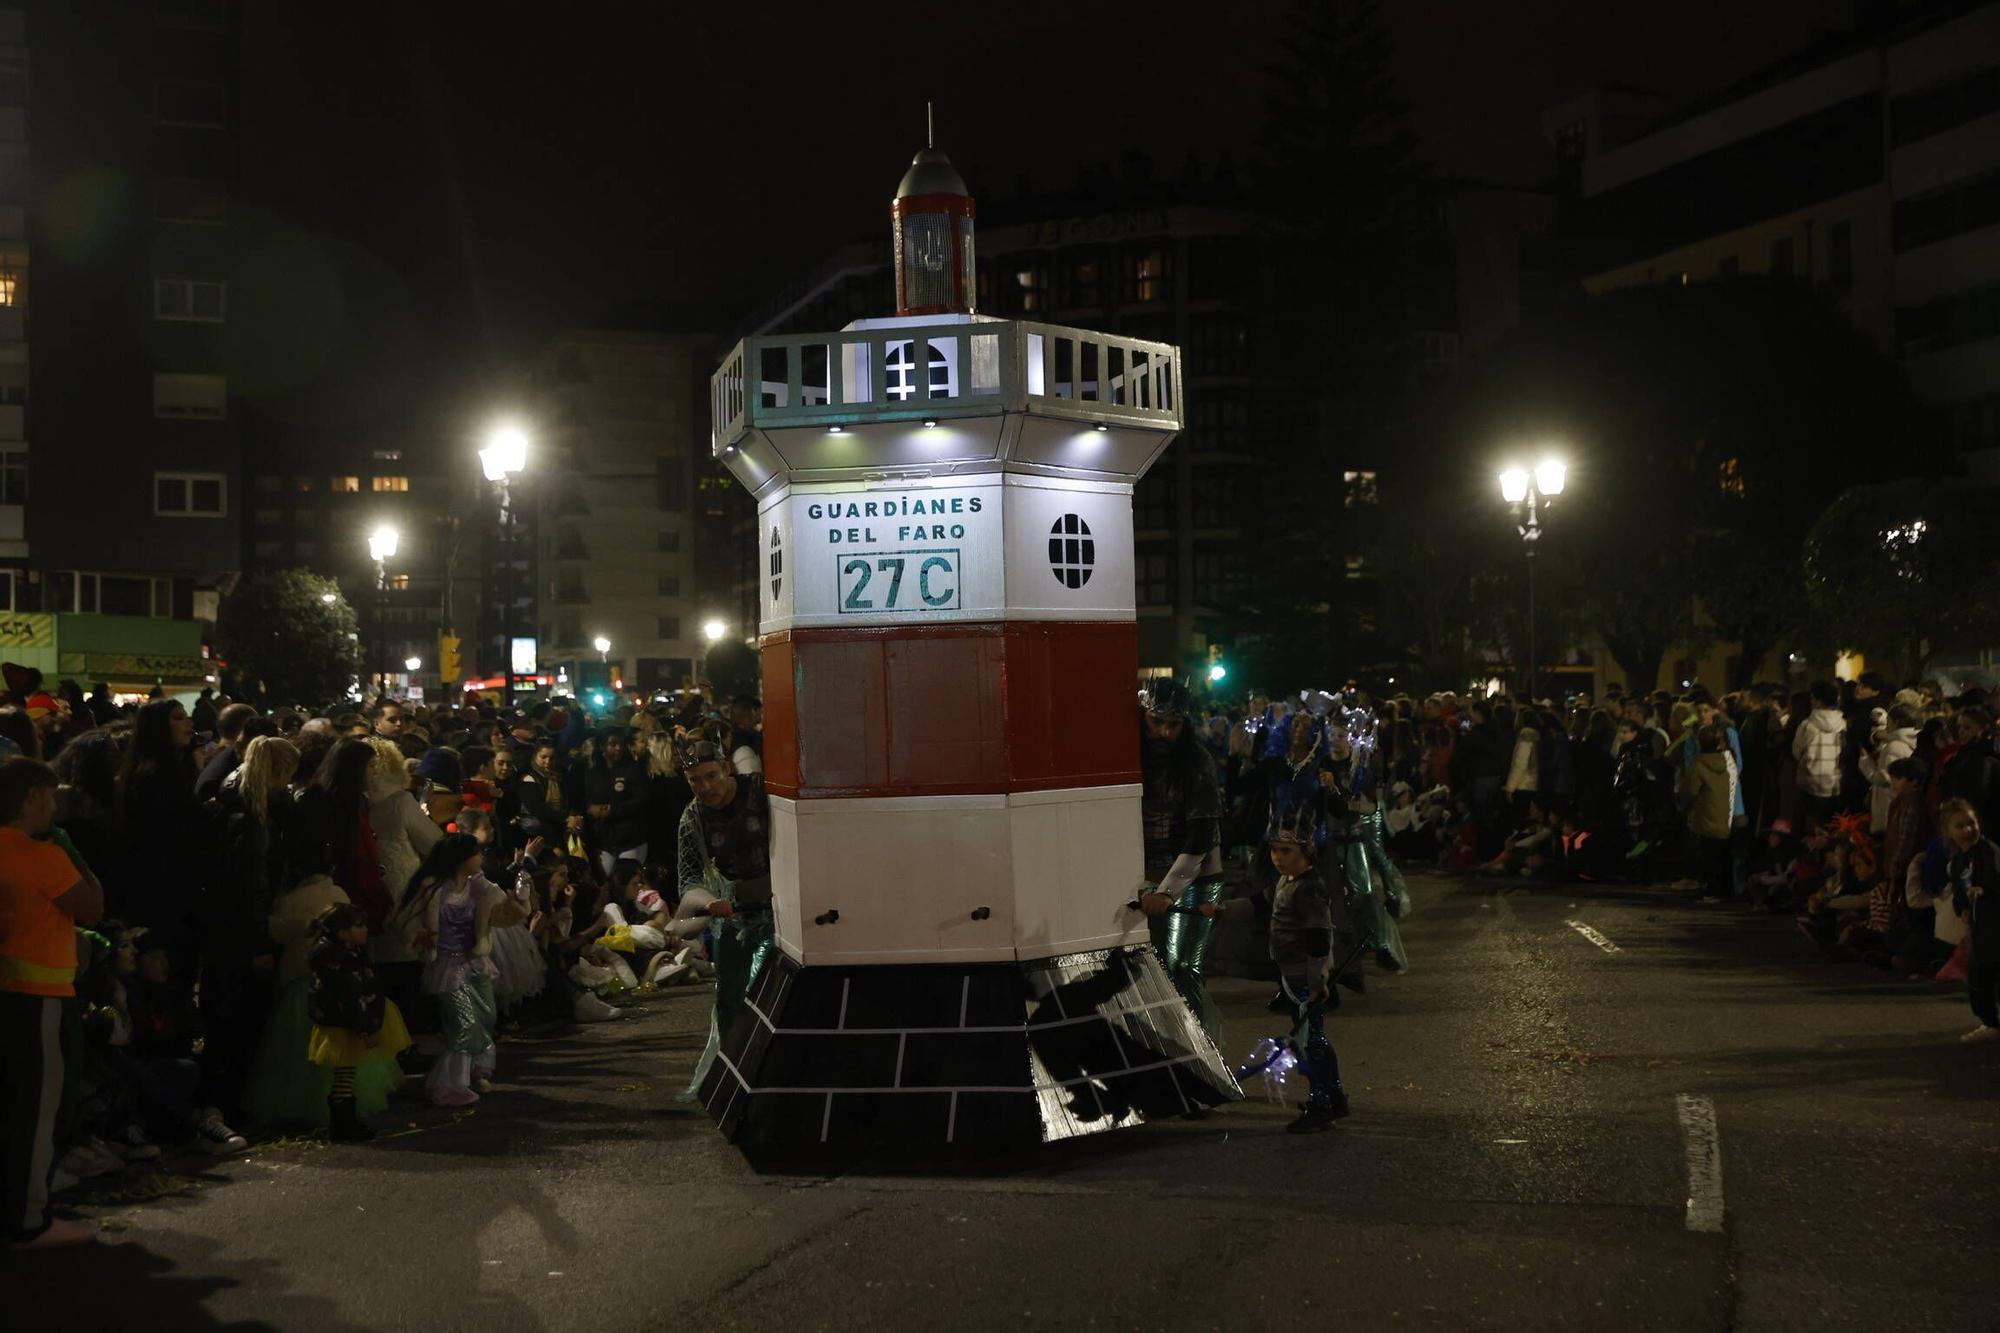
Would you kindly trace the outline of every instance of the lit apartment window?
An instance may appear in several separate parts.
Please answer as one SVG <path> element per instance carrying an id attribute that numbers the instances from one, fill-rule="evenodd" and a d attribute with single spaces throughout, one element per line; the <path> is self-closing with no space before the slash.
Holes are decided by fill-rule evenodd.
<path id="1" fill-rule="evenodd" d="M 1045 259 L 1020 261 L 1007 288 L 1012 313 L 1040 313 L 1047 309 L 1049 298 L 1049 272 Z"/>
<path id="2" fill-rule="evenodd" d="M 170 517 L 220 518 L 226 515 L 225 478 L 220 474 L 155 472 L 155 515 Z"/>
<path id="3" fill-rule="evenodd" d="M 0 504 L 25 504 L 28 496 L 28 453 L 24 450 L 0 451 Z"/>
<path id="4" fill-rule="evenodd" d="M 10 308 L 16 306 L 19 300 L 19 277 L 11 270 L 0 269 L 0 307 Z"/>
<path id="5" fill-rule="evenodd" d="M 355 476 L 335 476 L 330 478 L 328 487 L 329 491 L 337 493 L 359 493 L 359 478 Z"/>
<path id="6" fill-rule="evenodd" d="M 219 83 L 205 81 L 171 79 L 159 81 L 156 86 L 156 122 L 163 125 L 198 128 L 219 128 L 224 127 L 226 115 L 226 97 L 224 87 Z"/>
<path id="7" fill-rule="evenodd" d="M 1373 471 L 1345 471 L 1343 477 L 1345 490 L 1344 507 L 1351 508 L 1375 505 L 1378 501 L 1377 473 Z"/>
<path id="8" fill-rule="evenodd" d="M 1124 283 L 1123 300 L 1129 303 L 1148 303 L 1167 299 L 1170 294 L 1169 281 L 1169 253 L 1164 247 L 1152 247 L 1139 250 L 1127 250 L 1124 254 Z"/>
<path id="9" fill-rule="evenodd" d="M 388 575 L 387 586 L 390 590 L 407 591 L 410 586 L 410 576 L 406 574 Z"/>
<path id="10" fill-rule="evenodd" d="M 154 282 L 155 318 L 166 321 L 223 322 L 225 318 L 226 298 L 226 284 L 220 281 L 185 278 L 156 278 Z"/>
<path id="11" fill-rule="evenodd" d="M 210 374 L 162 374 L 154 375 L 154 410 L 156 417 L 185 419 L 220 420 L 226 416 L 227 396 L 227 377 Z"/>
<path id="12" fill-rule="evenodd" d="M 407 492 L 409 488 L 409 479 L 405 476 L 378 476 L 371 477 L 371 489 L 376 493 L 395 492 Z"/>
<path id="13" fill-rule="evenodd" d="M 402 461 L 402 451 L 397 449 L 378 449 L 373 451 L 372 457 L 376 461 L 386 461 L 391 462 Z"/>

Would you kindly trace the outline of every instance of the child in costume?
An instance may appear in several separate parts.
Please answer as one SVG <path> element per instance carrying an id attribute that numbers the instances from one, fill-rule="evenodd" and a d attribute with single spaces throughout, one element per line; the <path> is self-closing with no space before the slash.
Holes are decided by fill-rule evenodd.
<path id="1" fill-rule="evenodd" d="M 331 1142 L 362 1142 L 375 1137 L 357 1112 L 357 1070 L 364 1065 L 394 1072 L 396 1056 L 412 1044 L 397 1007 L 386 996 L 367 957 L 368 925 L 364 911 L 348 902 L 328 906 L 314 922 L 319 941 L 310 954 L 311 982 L 308 1005 L 313 1024 L 307 1055 L 314 1065 L 333 1070 L 327 1100 Z"/>
<path id="2" fill-rule="evenodd" d="M 2000 909 L 1994 901 L 2000 898 L 2000 846 L 1983 836 L 1977 812 L 1967 800 L 1953 799 L 1940 806 L 1940 821 L 1950 856 L 1947 864 L 1948 900 L 1957 917 L 1968 924 L 1966 971 L 1969 1004 L 1980 1022 L 1959 1039 L 1967 1043 L 2000 1042 Z"/>
<path id="3" fill-rule="evenodd" d="M 534 912 L 532 877 L 524 870 L 528 857 L 525 850 L 511 861 L 495 854 L 498 829 L 489 813 L 475 808 L 460 811 L 457 831 L 473 836 L 479 843 L 484 861 L 483 875 L 503 896 L 492 917 L 492 957 L 496 970 L 494 985 L 496 1004 L 503 1019 L 513 1015 L 523 1002 L 541 993 L 545 985 L 546 964 L 527 924 Z"/>
<path id="4" fill-rule="evenodd" d="M 423 984 L 427 992 L 438 996 L 446 1049 L 425 1080 L 432 1102 L 451 1107 L 470 1105 L 492 1087 L 497 1021 L 492 953 L 492 914 L 504 896 L 481 875 L 482 850 L 475 837 L 457 832 L 440 838 L 410 881 L 398 910 L 420 923 L 416 943 L 426 962 Z"/>
<path id="5" fill-rule="evenodd" d="M 1322 1132 L 1351 1112 L 1340 1078 L 1337 1057 L 1323 1026 L 1324 1011 L 1332 1004 L 1330 967 L 1336 943 L 1345 943 L 1348 953 L 1360 942 L 1348 893 L 1330 888 L 1315 866 L 1310 834 L 1293 826 L 1280 826 L 1269 839 L 1269 856 L 1279 879 L 1271 903 L 1270 954 L 1279 971 L 1281 986 L 1293 1004 L 1293 1024 L 1283 1053 L 1306 1073 L 1309 1089 L 1302 1115 L 1287 1128 L 1293 1134 Z M 1221 904 L 1201 904 L 1195 909 L 1205 916 L 1251 916 L 1255 909 L 1249 898 L 1237 898 Z"/>

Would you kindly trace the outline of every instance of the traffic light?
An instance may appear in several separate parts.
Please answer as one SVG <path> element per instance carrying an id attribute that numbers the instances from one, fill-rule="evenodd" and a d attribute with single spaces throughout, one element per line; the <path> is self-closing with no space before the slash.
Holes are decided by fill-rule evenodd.
<path id="1" fill-rule="evenodd" d="M 1218 644 L 1210 644 L 1207 651 L 1209 663 L 1207 671 L 1207 677 L 1211 684 L 1218 684 L 1225 680 L 1228 674 L 1228 668 L 1223 659 L 1224 647 Z"/>
<path id="2" fill-rule="evenodd" d="M 438 640 L 438 651 L 437 658 L 441 680 L 447 686 L 459 681 L 462 675 L 460 654 L 461 640 L 457 635 L 440 633 Z"/>

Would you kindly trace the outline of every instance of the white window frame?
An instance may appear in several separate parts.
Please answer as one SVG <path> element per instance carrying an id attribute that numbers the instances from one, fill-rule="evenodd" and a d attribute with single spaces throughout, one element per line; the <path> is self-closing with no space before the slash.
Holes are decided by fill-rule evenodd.
<path id="1" fill-rule="evenodd" d="M 207 373 L 162 373 L 153 376 L 154 415 L 158 418 L 177 420 L 218 421 L 227 419 L 227 376 Z M 205 395 L 195 391 L 201 389 L 217 391 L 218 404 L 212 409 L 200 402 Z"/>
<path id="2" fill-rule="evenodd" d="M 227 281 L 216 279 L 168 276 L 154 278 L 154 301 L 155 319 L 161 321 L 223 323 L 227 322 Z M 214 288 L 217 294 L 218 313 L 213 316 L 194 314 L 194 290 L 199 287 Z M 162 296 L 176 288 L 182 297 L 182 308 L 189 313 L 170 313 Z"/>
<path id="3" fill-rule="evenodd" d="M 154 499 L 154 513 L 156 517 L 209 519 L 228 517 L 227 474 L 201 472 L 155 471 L 153 475 Z M 163 509 L 160 504 L 159 487 L 162 481 L 179 481 L 185 484 L 188 508 L 180 510 Z M 198 510 L 193 507 L 194 483 L 211 481 L 217 484 L 220 501 L 219 508 L 214 511 Z"/>
<path id="4" fill-rule="evenodd" d="M 58 614 L 101 614 L 101 581 L 103 577 L 144 579 L 149 585 L 149 619 L 172 619 L 172 578 L 140 574 L 122 574 L 115 571 L 107 572 L 74 570 L 68 571 L 73 577 L 73 590 L 70 605 L 52 608 Z"/>

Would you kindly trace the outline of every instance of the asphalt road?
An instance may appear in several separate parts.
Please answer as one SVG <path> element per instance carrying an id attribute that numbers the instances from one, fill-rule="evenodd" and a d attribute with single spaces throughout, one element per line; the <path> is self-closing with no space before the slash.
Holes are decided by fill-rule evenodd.
<path id="1" fill-rule="evenodd" d="M 501 1088 L 462 1118 L 404 1107 L 401 1134 L 362 1148 L 277 1143 L 230 1162 L 169 1162 L 158 1182 L 181 1192 L 84 1208 L 110 1228 L 95 1248 L 0 1260 L 0 1306 L 9 1329 L 464 1330 L 1162 1328 L 1996 1329 L 2000 1315 L 2000 1048 L 1956 1044 L 1971 1019 L 1961 996 L 1821 959 L 1784 921 L 1696 907 L 1661 891 L 1510 889 L 1417 876 L 1409 974 L 1371 979 L 1331 1022 L 1356 1114 L 1326 1136 L 1285 1136 L 1290 1111 L 1260 1096 L 1199 1121 L 1159 1124 L 1005 1157 L 904 1159 L 893 1151 L 753 1164 L 672 1099 L 699 1049 L 707 992 L 661 995 L 635 1020 L 502 1045 Z M 1277 1026 L 1254 982 L 1217 981 L 1234 1057 Z"/>

